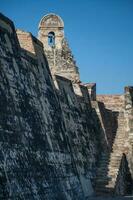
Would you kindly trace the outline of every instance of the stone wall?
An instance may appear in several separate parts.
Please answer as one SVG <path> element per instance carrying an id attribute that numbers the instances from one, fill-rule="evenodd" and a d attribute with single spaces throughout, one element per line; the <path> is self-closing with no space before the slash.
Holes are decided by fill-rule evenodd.
<path id="1" fill-rule="evenodd" d="M 23 31 L 18 30 L 16 35 L 15 29 L 13 23 L 3 15 L 0 15 L 0 26 L 1 30 L 0 39 L 0 103 L 0 108 L 1 112 L 0 119 L 0 192 L 0 199 L 29 199 L 68 200 L 83 200 L 94 193 L 92 185 L 95 174 L 96 162 L 100 145 L 100 134 L 98 126 L 97 127 L 93 120 L 92 110 L 87 89 L 84 85 L 76 84 L 81 93 L 81 97 L 74 92 L 74 87 L 70 81 L 62 77 L 56 76 L 56 89 L 55 87 L 43 49 L 43 44 L 30 34 Z"/>
<path id="2" fill-rule="evenodd" d="M 104 103 L 105 107 L 110 110 L 114 111 L 118 111 L 122 109 L 123 107 L 124 109 L 124 95 L 97 95 L 97 101 Z"/>
<path id="3" fill-rule="evenodd" d="M 92 101 L 96 101 L 96 83 L 88 83 L 84 84 L 87 88 L 90 96 L 90 98 Z"/>
<path id="4" fill-rule="evenodd" d="M 125 149 L 128 159 L 130 170 L 132 177 L 133 179 L 133 87 L 125 87 L 125 106 L 126 122 L 127 122 L 126 125 L 127 138 L 128 140 L 126 144 L 125 145 Z M 132 187 L 132 191 L 133 193 L 133 189 Z"/>
<path id="5" fill-rule="evenodd" d="M 59 195 L 66 200 L 67 193 L 62 192 L 68 188 L 72 189 L 69 184 L 68 177 L 71 176 L 74 183 L 79 185 L 78 179 L 74 173 L 72 166 L 71 157 L 64 135 L 64 126 L 61 115 L 59 102 L 54 90 L 52 80 L 46 65 L 45 59 L 41 59 L 40 51 L 43 55 L 42 47 L 34 37 L 30 36 L 28 41 L 33 43 L 29 46 L 36 52 L 36 48 L 41 49 L 35 54 L 20 49 L 19 45 L 13 24 L 11 22 L 1 15 L 1 38 L 0 42 L 1 60 L 0 62 L 1 66 L 0 99 L 1 97 L 0 106 L 1 113 L 0 118 L 0 130 L 1 134 L 0 143 L 0 150 L 1 160 L 0 158 L 1 182 L 0 180 L 2 190 L 0 194 L 1 198 L 20 199 L 56 199 Z M 70 169 L 65 180 L 59 177 L 64 177 L 64 171 Z M 74 196 L 74 193 L 70 196 Z"/>
<path id="6" fill-rule="evenodd" d="M 43 43 L 36 38 L 30 33 L 19 30 L 15 31 L 14 23 L 0 13 L 0 112 L 1 110 L 0 119 L 0 199 L 22 200 L 26 199 L 47 200 L 82 200 L 89 199 L 89 196 L 95 194 L 94 187 L 95 189 L 97 172 L 99 169 L 100 177 L 100 187 L 101 185 L 101 170 L 107 171 L 109 159 L 114 159 L 116 154 L 120 157 L 120 165 L 116 166 L 119 171 L 116 183 L 115 190 L 117 194 L 122 194 L 127 186 L 125 172 L 128 168 L 133 178 L 133 92 L 133 87 L 126 87 L 125 92 L 125 100 L 123 95 L 96 95 L 96 84 L 82 84 L 79 78 L 79 72 L 63 32 L 64 25 L 59 16 L 49 15 L 42 18 L 42 24 L 40 24 L 39 35 Z M 57 48 L 45 45 L 49 31 L 54 29 L 57 37 Z M 47 34 L 43 36 L 44 28 Z M 101 161 L 102 168 L 98 167 Z M 105 176 L 103 173 L 103 181 L 105 181 Z M 53 18 L 56 23 L 51 22 Z M 114 141 L 116 134 L 118 137 Z M 113 148 L 114 152 L 111 152 Z"/>

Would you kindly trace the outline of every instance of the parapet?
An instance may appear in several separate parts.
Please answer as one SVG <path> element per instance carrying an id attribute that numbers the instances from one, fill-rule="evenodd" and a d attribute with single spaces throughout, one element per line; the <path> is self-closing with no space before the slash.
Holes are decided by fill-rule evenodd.
<path id="1" fill-rule="evenodd" d="M 29 32 L 26 32 L 22 30 L 17 29 L 17 34 L 21 48 L 26 50 L 30 52 L 31 53 L 36 54 L 35 45 L 36 44 L 42 47 L 43 50 L 43 44 Z"/>
<path id="2" fill-rule="evenodd" d="M 88 88 L 83 84 L 81 83 L 79 84 L 82 95 L 83 98 L 85 103 L 87 103 L 90 108 L 91 103 L 90 102 L 90 94 L 88 92 Z"/>
<path id="3" fill-rule="evenodd" d="M 35 54 L 35 50 L 34 47 L 31 33 L 26 32 L 21 30 L 17 30 L 17 34 L 21 48 L 26 50 L 34 54 Z"/>
<path id="4" fill-rule="evenodd" d="M 17 34 L 21 49 L 25 51 L 27 55 L 35 59 L 38 59 L 38 63 L 40 64 L 45 62 L 46 65 L 47 61 L 46 56 L 45 56 L 42 42 L 40 41 L 29 32 L 26 32 L 21 30 L 17 30 Z M 48 66 L 47 68 L 50 74 L 50 72 Z"/>
<path id="5" fill-rule="evenodd" d="M 68 79 L 62 76 L 56 75 L 55 74 L 55 78 L 57 83 L 58 88 L 57 86 L 58 89 L 65 88 L 66 86 L 70 88 L 69 89 L 73 92 L 74 92 L 73 89 L 71 80 Z"/>
<path id="6" fill-rule="evenodd" d="M 90 97 L 91 101 L 96 101 L 96 83 L 87 83 L 83 85 L 86 86 L 88 90 Z"/>
<path id="7" fill-rule="evenodd" d="M 15 30 L 14 23 L 8 18 L 1 13 L 0 14 L 0 27 L 5 30 L 6 30 L 10 33 L 13 33 Z"/>

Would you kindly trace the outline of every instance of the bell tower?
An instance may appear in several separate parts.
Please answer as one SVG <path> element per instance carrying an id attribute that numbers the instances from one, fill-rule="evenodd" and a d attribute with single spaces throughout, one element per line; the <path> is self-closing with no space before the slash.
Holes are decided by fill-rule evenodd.
<path id="1" fill-rule="evenodd" d="M 41 20 L 39 24 L 39 38 L 42 42 L 43 43 L 46 50 L 51 50 L 51 47 L 57 47 L 55 48 L 59 49 L 61 48 L 61 44 L 62 40 L 64 37 L 64 23 L 62 19 L 57 15 L 53 14 L 47 14 L 49 15 L 45 15 Z M 53 41 L 53 45 L 52 43 Z"/>
<path id="2" fill-rule="evenodd" d="M 59 75 L 71 80 L 73 82 L 79 82 L 79 74 L 77 66 L 70 49 L 64 35 L 64 23 L 60 16 L 53 14 L 47 14 L 49 15 L 45 15 L 41 20 L 39 24 L 39 29 L 38 36 L 39 40 L 43 43 L 44 47 L 44 51 L 48 61 L 51 72 L 54 78 L 54 75 Z"/>

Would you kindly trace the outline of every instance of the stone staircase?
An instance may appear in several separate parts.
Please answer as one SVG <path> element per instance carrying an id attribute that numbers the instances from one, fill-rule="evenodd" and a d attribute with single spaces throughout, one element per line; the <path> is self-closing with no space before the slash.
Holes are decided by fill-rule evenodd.
<path id="1" fill-rule="evenodd" d="M 123 152 L 123 148 L 126 138 L 125 132 L 124 129 L 125 120 L 124 117 L 124 112 L 121 110 L 118 115 L 117 118 L 117 125 L 116 123 L 117 128 L 115 131 L 115 133 L 111 133 L 114 135 L 114 140 L 112 146 L 111 152 L 106 152 L 102 153 L 100 162 L 99 163 L 99 167 L 97 170 L 97 174 L 95 183 L 95 187 L 96 195 L 109 195 L 114 193 L 114 190 L 120 165 Z"/>

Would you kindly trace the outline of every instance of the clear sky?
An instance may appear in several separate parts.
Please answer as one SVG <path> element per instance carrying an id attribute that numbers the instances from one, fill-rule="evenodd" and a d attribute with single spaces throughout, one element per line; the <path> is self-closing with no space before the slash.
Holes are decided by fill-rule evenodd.
<path id="1" fill-rule="evenodd" d="M 133 0 L 0 0 L 0 11 L 14 21 L 16 27 L 33 33 L 33 35 L 37 36 L 38 28 L 38 24 L 42 16 L 50 12 L 60 15 L 64 21 L 65 25 L 65 34 L 69 42 L 69 44 L 72 50 L 78 66 L 80 70 L 80 77 L 83 82 L 97 82 L 97 93 L 106 94 L 122 94 L 124 86 L 129 85 L 133 85 Z"/>

